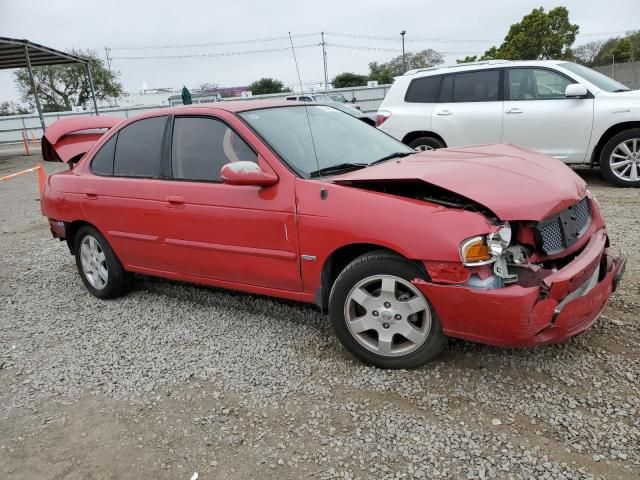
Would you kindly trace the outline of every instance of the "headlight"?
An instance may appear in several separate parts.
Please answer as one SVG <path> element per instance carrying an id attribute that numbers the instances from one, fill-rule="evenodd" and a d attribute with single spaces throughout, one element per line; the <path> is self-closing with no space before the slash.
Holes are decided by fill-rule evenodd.
<path id="1" fill-rule="evenodd" d="M 460 249 L 461 257 L 464 265 L 471 266 L 476 266 L 491 263 L 497 259 L 510 244 L 512 233 L 509 223 L 504 223 L 497 232 L 486 235 L 476 236 L 466 240 L 461 244 Z"/>

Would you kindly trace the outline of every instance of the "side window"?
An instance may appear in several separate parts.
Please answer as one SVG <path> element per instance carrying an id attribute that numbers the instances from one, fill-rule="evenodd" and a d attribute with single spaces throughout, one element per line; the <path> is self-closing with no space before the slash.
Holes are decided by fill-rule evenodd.
<path id="1" fill-rule="evenodd" d="M 173 178 L 189 180 L 214 181 L 220 181 L 220 171 L 223 165 L 231 162 L 242 161 L 248 161 L 257 162 L 257 155 L 234 131 L 221 121 L 212 118 L 202 117 L 176 117 L 174 121 L 172 144 L 172 157 L 171 161 Z"/>
<path id="2" fill-rule="evenodd" d="M 442 103 L 448 103 L 453 102 L 453 75 L 449 75 L 444 77 L 440 91 L 438 102 Z"/>
<path id="3" fill-rule="evenodd" d="M 161 177 L 161 163 L 163 139 L 167 116 L 161 116 L 140 120 L 125 127 L 119 131 L 115 151 L 113 174 L 119 176 L 147 177 L 156 178 Z"/>
<path id="4" fill-rule="evenodd" d="M 407 90 L 405 97 L 405 102 L 416 103 L 433 103 L 437 101 L 441 80 L 442 76 L 429 76 L 412 80 Z"/>
<path id="5" fill-rule="evenodd" d="M 573 82 L 564 76 L 546 69 L 530 69 L 509 69 L 508 83 L 510 96 L 510 100 L 532 100 L 555 99 L 564 99 L 566 86 Z"/>
<path id="6" fill-rule="evenodd" d="M 91 162 L 91 170 L 94 174 L 109 176 L 113 175 L 114 167 L 114 156 L 117 138 L 117 134 L 109 139 L 94 156 Z"/>
<path id="7" fill-rule="evenodd" d="M 302 96 L 298 98 L 300 99 L 299 100 L 303 101 L 304 102 L 311 102 L 313 101 L 310 97 L 306 96 Z"/>
<path id="8" fill-rule="evenodd" d="M 454 78 L 453 93 L 453 102 L 484 102 L 497 101 L 499 98 L 500 76 L 500 71 L 496 70 L 483 70 L 479 71 L 456 74 Z"/>

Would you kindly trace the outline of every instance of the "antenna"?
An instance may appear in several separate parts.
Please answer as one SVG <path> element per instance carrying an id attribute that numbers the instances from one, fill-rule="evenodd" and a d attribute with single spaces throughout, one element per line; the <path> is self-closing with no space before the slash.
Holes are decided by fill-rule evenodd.
<path id="1" fill-rule="evenodd" d="M 316 164 L 319 172 L 320 169 L 316 148 L 309 116 L 307 102 L 303 102 L 309 131 L 313 149 Z M 303 88 L 301 80 L 300 72 L 296 56 L 291 34 L 292 33 L 288 32 L 291 45 L 292 52 L 297 73 L 301 94 L 303 94 Z M 320 195 L 321 199 L 325 199 L 327 196 L 327 191 L 324 187 L 321 173 L 319 173 L 319 180 L 321 184 L 321 188 Z"/>

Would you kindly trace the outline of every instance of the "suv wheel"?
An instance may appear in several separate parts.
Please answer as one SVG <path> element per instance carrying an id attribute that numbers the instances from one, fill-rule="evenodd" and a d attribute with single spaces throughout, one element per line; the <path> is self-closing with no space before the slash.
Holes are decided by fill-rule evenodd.
<path id="1" fill-rule="evenodd" d="M 420 151 L 440 149 L 445 147 L 442 141 L 434 137 L 429 136 L 425 136 L 416 139 L 408 143 L 408 146 L 416 150 Z"/>
<path id="2" fill-rule="evenodd" d="M 77 267 L 82 280 L 87 289 L 95 296 L 102 299 L 107 299 L 122 296 L 130 290 L 132 282 L 132 274 L 125 270 L 105 238 L 94 228 L 90 226 L 83 226 L 78 231 L 75 237 L 74 246 Z"/>
<path id="3" fill-rule="evenodd" d="M 332 288 L 329 301 L 329 315 L 338 339 L 348 351 L 364 362 L 382 368 L 411 368 L 418 367 L 439 354 L 446 344 L 447 338 L 443 333 L 436 315 L 425 296 L 410 281 L 423 276 L 415 264 L 397 255 L 387 252 L 374 252 L 364 255 L 351 262 L 339 275 Z"/>
<path id="4" fill-rule="evenodd" d="M 615 185 L 621 187 L 640 187 L 640 128 L 636 128 L 623 131 L 610 139 L 603 148 L 600 159 L 600 167 L 602 174 L 606 180 Z"/>

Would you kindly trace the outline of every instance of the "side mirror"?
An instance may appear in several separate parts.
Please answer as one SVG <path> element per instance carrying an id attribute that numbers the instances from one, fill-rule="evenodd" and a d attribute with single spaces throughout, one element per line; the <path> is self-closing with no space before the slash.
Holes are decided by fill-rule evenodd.
<path id="1" fill-rule="evenodd" d="M 249 185 L 265 187 L 273 185 L 278 182 L 278 178 L 275 174 L 263 171 L 257 163 L 249 161 L 239 161 L 226 164 L 221 168 L 220 175 L 223 183 L 231 185 Z"/>
<path id="2" fill-rule="evenodd" d="M 588 90 L 584 85 L 580 84 L 569 84 L 566 88 L 565 93 L 565 97 L 583 97 L 588 95 Z"/>

